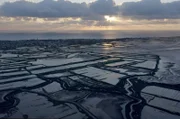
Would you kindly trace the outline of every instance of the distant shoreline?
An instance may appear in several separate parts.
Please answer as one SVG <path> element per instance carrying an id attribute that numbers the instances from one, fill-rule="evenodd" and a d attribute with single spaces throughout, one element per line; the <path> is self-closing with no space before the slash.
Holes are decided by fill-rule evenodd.
<path id="1" fill-rule="evenodd" d="M 172 42 L 179 40 L 180 40 L 180 36 L 175 36 L 173 37 L 148 37 L 126 38 L 108 39 L 87 39 L 89 40 L 81 39 L 58 39 L 40 40 L 33 39 L 31 40 L 0 40 L 0 50 L 5 50 L 14 49 L 18 47 L 33 47 L 37 46 L 48 47 L 55 47 L 53 48 L 60 47 L 73 45 L 77 46 L 86 45 L 90 45 L 100 43 L 109 43 L 115 41 L 119 41 L 123 43 L 128 42 L 134 42 L 134 41 L 138 43 L 139 41 L 139 43 L 151 41 L 166 41 L 168 43 L 169 41 Z"/>
<path id="2" fill-rule="evenodd" d="M 39 38 L 35 39 L 25 39 L 21 40 L 23 39 L 15 40 L 0 40 L 0 42 L 16 42 L 31 41 L 29 42 L 34 41 L 32 42 L 36 41 L 34 42 L 38 41 L 36 42 L 40 41 L 43 42 L 50 41 L 54 42 L 52 41 L 59 41 L 70 42 L 71 40 L 76 41 L 82 41 L 84 40 L 85 42 L 92 41 L 102 41 L 100 42 L 109 41 L 123 41 L 127 40 L 125 41 L 130 40 L 148 40 L 155 39 L 159 39 L 163 38 L 161 39 L 176 38 L 180 38 L 180 34 L 179 36 L 159 36 L 155 37 L 157 36 L 151 37 L 131 37 L 115 38 L 109 39 L 101 38 L 103 39 L 99 38 L 88 38 L 90 39 L 83 38 L 79 38 L 73 39 L 75 38 L 63 39 L 58 38 L 56 39 L 37 39 Z"/>

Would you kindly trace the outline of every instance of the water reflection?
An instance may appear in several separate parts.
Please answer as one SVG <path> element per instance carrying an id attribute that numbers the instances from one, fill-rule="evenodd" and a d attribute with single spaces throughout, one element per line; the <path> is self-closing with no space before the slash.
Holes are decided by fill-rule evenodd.
<path id="1" fill-rule="evenodd" d="M 180 116 L 179 106 L 178 106 L 180 99 L 179 97 L 180 93 L 179 85 L 175 82 L 179 75 L 178 70 L 175 70 L 174 64 L 170 63 L 167 63 L 162 66 L 163 59 L 158 55 L 152 54 L 130 53 L 123 53 L 111 52 L 111 49 L 114 49 L 115 45 L 119 44 L 118 48 L 121 48 L 119 43 L 110 42 L 93 45 L 93 47 L 108 51 L 108 53 L 104 53 L 100 51 L 92 50 L 90 46 L 78 47 L 69 46 L 59 47 L 47 47 L 38 46 L 31 51 L 31 46 L 29 50 L 21 48 L 21 49 L 6 50 L 5 53 L 20 54 L 18 55 L 2 55 L 0 58 L 0 79 L 0 118 L 21 118 L 25 116 L 31 118 L 36 118 L 40 117 L 45 118 L 49 117 L 54 118 L 60 118 L 64 119 L 68 118 L 73 119 L 117 119 L 122 118 L 127 119 L 162 118 L 166 119 L 173 118 L 179 118 Z M 71 51 L 69 47 L 73 47 L 75 50 Z M 174 83 L 164 83 L 169 80 Z M 63 54 L 58 52 L 63 51 Z M 164 74 L 169 75 L 164 77 Z M 50 53 L 44 53 L 48 51 Z"/>

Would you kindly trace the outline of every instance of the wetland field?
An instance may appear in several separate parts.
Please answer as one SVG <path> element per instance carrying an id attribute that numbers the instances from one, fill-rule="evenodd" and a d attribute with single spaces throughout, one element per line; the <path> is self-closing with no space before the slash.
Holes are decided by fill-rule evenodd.
<path id="1" fill-rule="evenodd" d="M 65 40 L 36 40 L 0 41 L 0 118 L 22 118 L 26 119 L 33 118 L 47 118 L 70 119 L 180 119 L 180 37 L 158 37 L 154 38 L 130 38 L 102 40 L 85 40 L 81 39 Z"/>

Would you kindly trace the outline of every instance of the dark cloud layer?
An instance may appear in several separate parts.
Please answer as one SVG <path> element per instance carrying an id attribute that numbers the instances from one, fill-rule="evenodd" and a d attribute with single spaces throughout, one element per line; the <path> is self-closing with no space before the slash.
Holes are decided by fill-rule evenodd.
<path id="1" fill-rule="evenodd" d="M 2 15 L 7 16 L 13 16 L 11 17 L 18 16 L 37 17 L 45 18 L 52 17 L 80 17 L 85 16 L 90 14 L 89 10 L 88 9 L 86 4 L 84 3 L 80 4 L 62 0 L 57 1 L 49 0 L 45 0 L 39 3 L 35 3 L 24 1 L 19 1 L 12 3 L 6 3 L 2 6 L 0 10 Z"/>
<path id="2" fill-rule="evenodd" d="M 112 15 L 117 14 L 118 10 L 118 8 L 113 0 L 98 0 L 94 2 L 90 4 L 90 5 L 89 9 L 94 13 L 102 15 Z"/>
<path id="3" fill-rule="evenodd" d="M 98 0 L 98 1 L 88 5 L 85 3 L 73 3 L 69 1 L 61 0 L 56 1 L 50 0 L 45 0 L 43 1 L 38 3 L 34 3 L 25 1 L 19 1 L 12 3 L 5 3 L 5 4 L 1 6 L 0 11 L 1 11 L 1 15 L 6 16 L 13 16 L 11 17 L 18 16 L 37 17 L 43 18 L 54 17 L 87 17 L 97 15 L 109 15 L 113 14 L 118 10 L 115 10 L 115 4 L 112 4 L 113 1 L 111 0 Z"/>
<path id="4" fill-rule="evenodd" d="M 161 3 L 161 1 L 159 0 L 143 0 L 139 2 L 129 2 L 123 3 L 121 7 L 120 6 L 120 11 L 122 16 L 127 16 L 132 18 L 143 19 L 159 19 L 172 18 L 170 19 L 176 18 L 180 18 L 180 1 L 173 2 L 169 3 Z"/>
<path id="5" fill-rule="evenodd" d="M 80 17 L 84 19 L 89 19 L 100 20 L 102 19 L 104 15 L 121 15 L 121 16 L 133 18 L 138 19 L 155 19 L 176 18 L 180 18 L 180 1 L 173 2 L 169 3 L 161 3 L 160 0 L 143 0 L 139 2 L 126 2 L 119 6 L 116 5 L 113 0 L 98 0 L 94 2 L 89 4 L 83 3 L 73 3 L 69 1 L 61 0 L 56 1 L 50 0 L 45 0 L 43 1 L 38 3 L 34 3 L 25 1 L 19 1 L 12 3 L 7 3 L 3 4 L 0 8 L 0 15 L 3 16 L 18 17 L 16 16 L 25 17 L 35 17 L 46 18 L 67 17 Z"/>

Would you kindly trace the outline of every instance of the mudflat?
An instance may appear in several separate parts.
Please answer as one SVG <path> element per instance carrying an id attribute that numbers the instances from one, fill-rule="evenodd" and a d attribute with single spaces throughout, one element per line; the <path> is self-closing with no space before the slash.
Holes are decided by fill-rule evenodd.
<path id="1" fill-rule="evenodd" d="M 56 40 L 4 41 L 0 41 L 0 118 L 49 118 L 72 119 L 180 119 L 180 37 L 169 37 L 167 38 L 130 38 L 106 40 Z"/>

